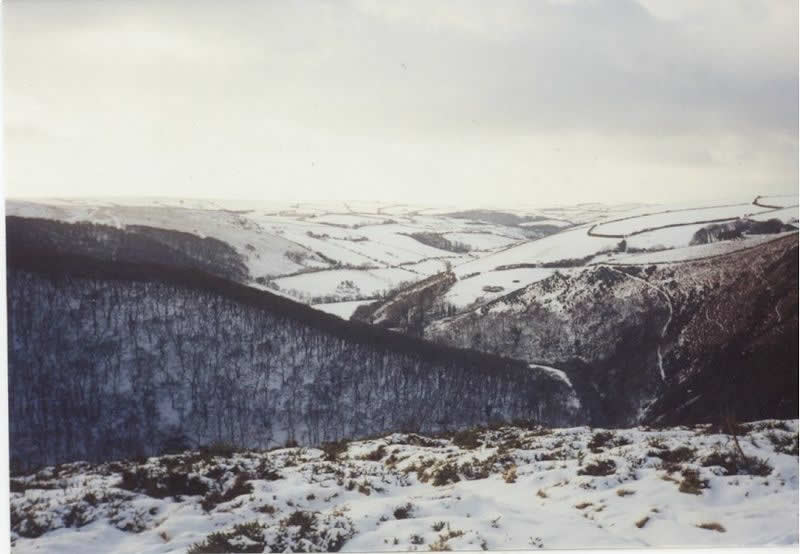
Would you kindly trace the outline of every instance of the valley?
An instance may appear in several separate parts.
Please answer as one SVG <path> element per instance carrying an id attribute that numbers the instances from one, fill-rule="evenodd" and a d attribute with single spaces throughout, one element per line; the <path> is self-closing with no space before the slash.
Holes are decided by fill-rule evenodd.
<path id="1" fill-rule="evenodd" d="M 582 206 L 523 210 L 296 204 L 292 205 L 155 199 L 8 201 L 6 218 L 8 299 L 12 541 L 16 552 L 67 550 L 141 552 L 480 550 L 685 545 L 793 544 L 797 542 L 798 226 L 796 197 L 760 198 L 714 206 Z"/>

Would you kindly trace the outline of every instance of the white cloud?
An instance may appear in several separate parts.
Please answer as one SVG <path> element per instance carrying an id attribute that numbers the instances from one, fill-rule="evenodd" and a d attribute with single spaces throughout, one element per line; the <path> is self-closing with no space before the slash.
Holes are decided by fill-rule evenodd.
<path id="1" fill-rule="evenodd" d="M 632 0 L 401 2 L 354 0 L 350 3 L 172 2 L 6 2 L 5 9 L 7 176 L 9 194 L 160 194 L 246 197 L 267 194 L 288 198 L 341 197 L 409 200 L 458 197 L 479 204 L 507 197 L 509 202 L 617 200 L 639 193 L 643 199 L 796 188 L 797 176 L 797 3 L 777 0 L 734 1 Z"/>

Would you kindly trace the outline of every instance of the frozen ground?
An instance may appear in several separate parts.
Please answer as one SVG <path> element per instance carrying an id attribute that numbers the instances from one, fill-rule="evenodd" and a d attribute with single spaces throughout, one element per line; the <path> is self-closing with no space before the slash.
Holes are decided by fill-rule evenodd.
<path id="1" fill-rule="evenodd" d="M 639 428 L 606 432 L 584 428 L 548 430 L 533 426 L 504 427 L 432 438 L 406 433 L 324 448 L 288 448 L 265 452 L 232 452 L 223 447 L 146 460 L 57 466 L 11 480 L 12 549 L 16 552 L 90 553 L 97 552 L 140 553 L 303 550 L 388 551 L 751 545 L 796 545 L 798 541 L 798 421 L 771 421 L 733 427 L 738 437 L 704 426 L 655 429 Z"/>

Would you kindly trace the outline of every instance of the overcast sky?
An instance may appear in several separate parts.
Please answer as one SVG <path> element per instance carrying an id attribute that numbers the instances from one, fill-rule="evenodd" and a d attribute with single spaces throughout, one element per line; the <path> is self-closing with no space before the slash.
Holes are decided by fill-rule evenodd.
<path id="1" fill-rule="evenodd" d="M 604 0 L 312 1 L 163 1 L 7 0 L 3 5 L 6 189 L 9 196 L 141 195 L 255 198 L 282 200 L 373 200 L 486 205 L 542 205 L 591 201 L 689 201 L 797 191 L 798 175 L 798 4 L 796 0 Z"/>

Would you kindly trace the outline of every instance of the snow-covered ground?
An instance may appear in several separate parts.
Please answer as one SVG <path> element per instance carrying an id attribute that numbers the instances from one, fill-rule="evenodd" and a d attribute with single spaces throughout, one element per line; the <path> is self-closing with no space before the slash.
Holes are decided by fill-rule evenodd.
<path id="1" fill-rule="evenodd" d="M 489 251 L 508 246 L 516 242 L 520 242 L 522 238 L 518 235 L 513 237 L 491 233 L 479 232 L 453 232 L 443 235 L 450 241 L 464 244 L 470 247 L 471 250 L 480 251 Z"/>
<path id="2" fill-rule="evenodd" d="M 12 478 L 11 500 L 13 552 L 101 552 L 140 553 L 305 550 L 380 551 L 635 547 L 653 546 L 792 545 L 798 544 L 798 422 L 772 420 L 740 426 L 737 439 L 705 426 L 605 431 L 580 428 L 550 430 L 533 426 L 505 427 L 434 438 L 405 433 L 319 449 L 289 448 L 263 452 L 227 452 L 223 449 L 92 466 L 79 463 L 46 468 L 33 475 Z"/>
<path id="3" fill-rule="evenodd" d="M 303 300 L 326 297 L 348 299 L 374 298 L 378 293 L 387 292 L 400 282 L 417 280 L 419 276 L 401 267 L 396 268 L 380 268 L 367 270 L 349 269 L 335 269 L 319 272 L 314 272 L 276 279 L 274 282 L 284 291 L 296 298 Z"/>
<path id="4" fill-rule="evenodd" d="M 447 301 L 457 307 L 497 298 L 549 275 L 549 270 L 535 266 L 544 264 L 564 267 L 594 263 L 640 263 L 681 260 L 741 248 L 761 239 L 720 243 L 706 247 L 688 247 L 693 235 L 705 225 L 687 222 L 753 214 L 753 219 L 778 218 L 787 223 L 797 222 L 797 197 L 759 197 L 759 202 L 788 208 L 774 209 L 754 205 L 751 197 L 729 205 L 702 207 L 690 204 L 665 206 L 584 204 L 566 207 L 501 209 L 502 214 L 538 220 L 509 226 L 454 214 L 456 207 L 429 207 L 371 202 L 308 203 L 226 200 L 182 200 L 169 198 L 12 200 L 7 203 L 8 215 L 49 218 L 68 222 L 89 221 L 121 228 L 131 225 L 146 225 L 216 238 L 230 244 L 241 256 L 250 273 L 251 284 L 311 304 L 323 303 L 343 316 L 351 307 L 340 303 L 372 299 L 403 284 L 417 282 L 451 267 L 459 280 L 447 294 Z M 591 224 L 597 233 L 626 234 L 664 225 L 680 225 L 632 235 L 627 238 L 628 249 L 666 250 L 660 253 L 637 254 L 612 252 L 620 246 L 620 238 L 590 236 Z M 525 226 L 552 225 L 565 230 L 533 240 Z M 445 250 L 446 242 L 469 248 L 468 252 Z M 438 235 L 444 242 L 432 242 L 425 235 Z"/>
<path id="5" fill-rule="evenodd" d="M 792 206 L 796 207 L 798 204 L 798 194 L 792 195 L 781 195 L 759 196 L 758 199 L 758 203 L 766 205 L 786 207 Z"/>
<path id="6" fill-rule="evenodd" d="M 350 318 L 357 308 L 362 305 L 369 304 L 372 300 L 363 300 L 359 301 L 350 301 L 315 304 L 311 306 L 314 308 L 339 317 L 346 320 Z"/>
<path id="7" fill-rule="evenodd" d="M 603 220 L 607 220 L 631 215 L 648 211 L 653 211 L 654 206 L 642 204 L 634 203 L 611 205 L 596 203 L 584 203 L 572 206 L 557 206 L 539 209 L 537 211 L 539 215 L 555 219 L 564 220 L 577 224 L 594 223 Z"/>
<path id="8" fill-rule="evenodd" d="M 352 299 L 352 290 L 337 291 L 341 281 L 353 281 L 361 298 L 373 297 L 377 292 L 394 288 L 404 282 L 419 280 L 445 269 L 447 263 L 457 264 L 525 239 L 524 229 L 486 223 L 476 226 L 473 221 L 443 216 L 418 214 L 419 208 L 395 206 L 385 214 L 381 204 L 300 204 L 211 200 L 144 199 L 96 199 L 10 200 L 7 204 L 7 215 L 51 219 L 68 222 L 91 222 L 121 228 L 134 225 L 150 226 L 219 239 L 231 245 L 241 256 L 249 271 L 253 284 L 270 280 L 270 287 L 304 302 L 333 294 L 343 301 Z M 435 233 L 473 248 L 476 253 L 458 253 L 425 244 L 411 236 L 416 233 Z M 350 272 L 346 277 L 340 278 L 343 272 Z"/>
<path id="9" fill-rule="evenodd" d="M 628 254 L 620 253 L 591 263 L 618 264 L 644 264 L 682 262 L 727 254 L 764 244 L 796 233 L 796 230 L 782 233 L 748 236 L 738 239 L 651 252 Z"/>
<path id="10" fill-rule="evenodd" d="M 555 219 L 542 219 L 537 221 L 521 223 L 520 226 L 523 227 L 533 227 L 545 225 L 550 225 L 560 227 L 567 227 L 571 225 L 571 222 L 563 220 Z"/>
<path id="11" fill-rule="evenodd" d="M 772 209 L 755 206 L 751 203 L 729 206 L 721 206 L 705 208 L 696 208 L 658 213 L 628 218 L 601 224 L 595 227 L 594 232 L 601 234 L 614 235 L 627 235 L 647 229 L 652 229 L 669 225 L 679 225 L 730 218 L 744 217 L 767 212 Z"/>
<path id="12" fill-rule="evenodd" d="M 446 302 L 460 308 L 465 307 L 479 301 L 488 301 L 549 277 L 556 270 L 548 268 L 519 268 L 501 271 L 487 271 L 470 277 L 462 278 L 449 289 L 444 298 Z"/>
<path id="13" fill-rule="evenodd" d="M 655 230 L 631 236 L 626 239 L 628 248 L 646 249 L 651 250 L 676 248 L 680 248 L 688 246 L 695 233 L 708 224 L 694 224 L 671 227 Z"/>
<path id="14" fill-rule="evenodd" d="M 772 211 L 765 212 L 752 216 L 751 219 L 756 220 L 763 221 L 771 219 L 778 219 L 785 223 L 797 225 L 797 223 L 800 218 L 800 209 L 796 204 L 794 206 Z"/>
<path id="15" fill-rule="evenodd" d="M 490 271 L 499 267 L 523 264 L 531 264 L 552 263 L 564 260 L 578 259 L 597 254 L 601 251 L 613 249 L 618 243 L 620 239 L 589 237 L 585 226 L 580 226 L 539 239 L 501 250 L 478 259 L 466 262 L 454 267 L 457 276 L 461 277 L 472 273 Z"/>

